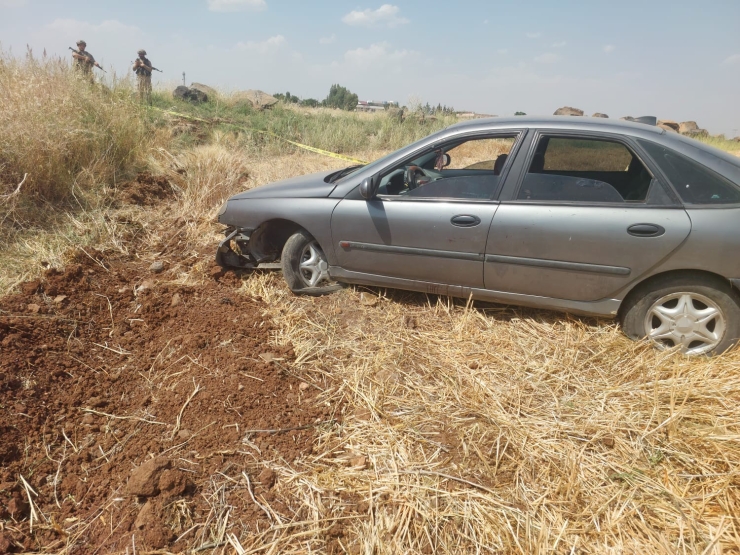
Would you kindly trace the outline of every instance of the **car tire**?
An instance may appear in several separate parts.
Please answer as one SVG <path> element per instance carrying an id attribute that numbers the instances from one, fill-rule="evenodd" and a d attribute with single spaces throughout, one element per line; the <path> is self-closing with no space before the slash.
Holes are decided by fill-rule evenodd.
<path id="1" fill-rule="evenodd" d="M 281 264 L 284 278 L 291 290 L 297 294 L 320 295 L 330 293 L 341 288 L 338 284 L 330 285 L 331 281 L 328 271 L 329 266 L 326 256 L 317 241 L 308 233 L 304 230 L 300 230 L 291 236 L 284 245 L 281 257 Z"/>
<path id="2" fill-rule="evenodd" d="M 622 328 L 625 334 L 632 339 L 648 338 L 659 348 L 670 348 L 678 346 L 682 352 L 688 355 L 713 355 L 720 354 L 738 343 L 740 336 L 740 298 L 730 285 L 721 279 L 697 273 L 686 273 L 662 277 L 634 291 L 628 298 L 620 311 Z"/>

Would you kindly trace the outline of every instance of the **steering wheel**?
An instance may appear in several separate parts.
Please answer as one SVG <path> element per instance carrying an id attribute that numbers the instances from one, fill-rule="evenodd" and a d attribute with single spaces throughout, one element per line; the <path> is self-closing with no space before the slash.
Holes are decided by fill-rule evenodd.
<path id="1" fill-rule="evenodd" d="M 409 189 L 414 189 L 419 186 L 418 179 L 419 174 L 424 177 L 429 177 L 420 166 L 410 165 L 406 170 L 405 178 Z"/>

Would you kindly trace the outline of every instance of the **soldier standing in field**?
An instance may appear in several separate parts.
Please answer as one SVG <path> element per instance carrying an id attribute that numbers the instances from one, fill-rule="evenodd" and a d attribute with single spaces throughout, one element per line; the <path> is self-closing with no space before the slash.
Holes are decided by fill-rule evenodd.
<path id="1" fill-rule="evenodd" d="M 153 68 L 151 63 L 146 56 L 146 51 L 142 49 L 138 51 L 138 57 L 134 63 L 133 70 L 136 73 L 138 81 L 138 89 L 140 101 L 144 102 L 145 100 L 150 106 L 152 102 L 151 95 L 152 90 L 151 79 Z"/>
<path id="2" fill-rule="evenodd" d="M 92 55 L 86 51 L 86 43 L 84 40 L 80 40 L 76 43 L 79 50 L 73 52 L 72 56 L 76 63 L 75 67 L 87 78 L 93 81 L 94 77 L 93 78 L 92 67 L 95 66 L 100 67 Z"/>

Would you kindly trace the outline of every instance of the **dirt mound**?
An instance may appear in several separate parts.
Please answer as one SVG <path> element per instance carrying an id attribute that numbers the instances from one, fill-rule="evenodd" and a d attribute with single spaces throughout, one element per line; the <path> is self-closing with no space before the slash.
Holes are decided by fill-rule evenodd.
<path id="1" fill-rule="evenodd" d="M 266 507 L 289 518 L 294 515 L 275 489 L 274 464 L 288 464 L 311 450 L 316 427 L 331 425 L 333 409 L 317 402 L 318 388 L 288 374 L 284 363 L 292 358 L 292 349 L 276 349 L 267 345 L 272 325 L 261 316 L 267 311 L 262 300 L 237 293 L 238 278 L 215 270 L 208 284 L 195 288 L 166 283 L 167 272 L 152 276 L 146 263 L 134 258 L 106 259 L 101 253 L 81 253 L 65 271 L 49 270 L 43 279 L 24 284 L 21 293 L 0 300 L 0 552 L 58 550 L 71 545 L 70 553 L 123 552 L 134 542 L 139 550 L 164 548 L 175 551 L 206 542 L 223 515 L 214 513 L 216 506 L 228 506 L 248 530 L 265 529 L 271 518 Z M 242 487 L 227 490 L 211 481 L 217 472 Z"/>
<path id="2" fill-rule="evenodd" d="M 155 176 L 148 172 L 143 172 L 138 175 L 136 179 L 119 187 L 117 197 L 121 202 L 143 206 L 153 206 L 159 204 L 164 200 L 174 197 L 174 190 L 165 176 Z"/>

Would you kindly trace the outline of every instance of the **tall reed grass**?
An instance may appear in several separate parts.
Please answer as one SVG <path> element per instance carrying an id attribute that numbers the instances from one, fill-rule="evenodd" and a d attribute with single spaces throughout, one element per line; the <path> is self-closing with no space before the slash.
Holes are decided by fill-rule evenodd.
<path id="1" fill-rule="evenodd" d="M 94 195 L 105 185 L 111 185 L 128 176 L 141 164 L 148 149 L 156 139 L 145 119 L 141 117 L 141 107 L 132 99 L 129 81 L 114 80 L 111 85 L 92 84 L 60 58 L 37 57 L 29 50 L 25 57 L 18 58 L 0 51 L 0 193 L 6 206 L 12 198 L 15 222 L 34 224 L 47 217 L 49 203 L 56 207 L 85 204 L 97 200 Z M 43 212 L 37 209 L 42 204 L 47 204 Z"/>

